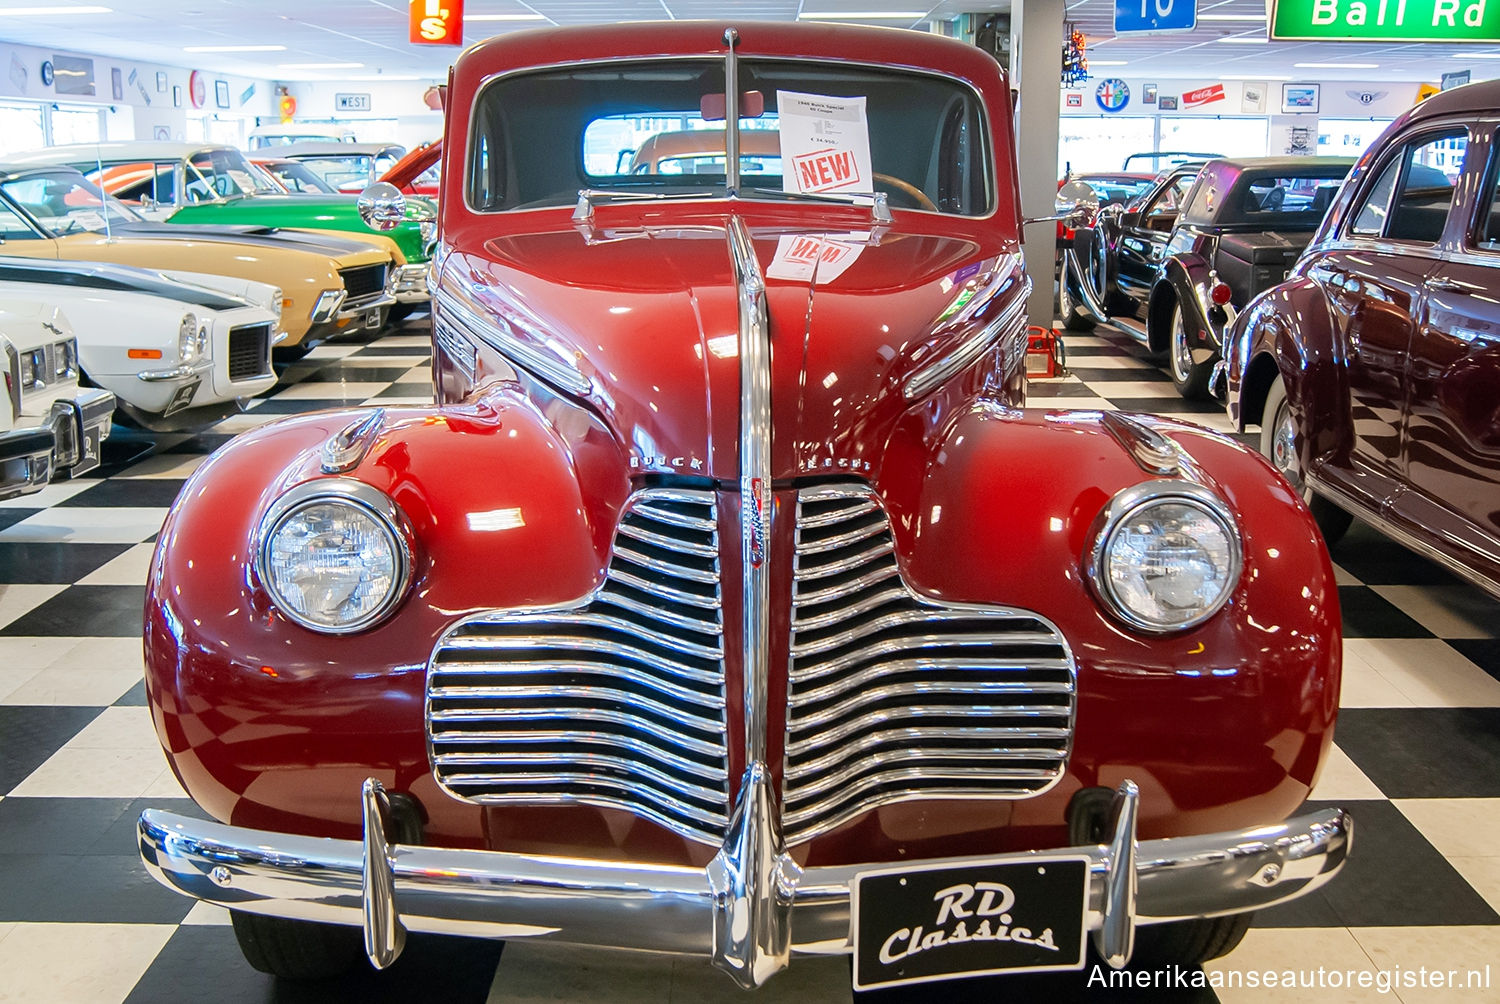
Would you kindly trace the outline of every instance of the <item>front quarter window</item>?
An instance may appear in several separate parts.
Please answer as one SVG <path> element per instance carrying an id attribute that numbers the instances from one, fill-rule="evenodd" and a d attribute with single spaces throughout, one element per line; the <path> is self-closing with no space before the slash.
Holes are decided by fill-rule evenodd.
<path id="1" fill-rule="evenodd" d="M 1380 236 L 1390 240 L 1434 245 L 1442 238 L 1467 147 L 1467 130 L 1453 129 L 1411 141 L 1384 168 L 1367 195 L 1350 228 L 1351 236 Z"/>
<path id="2" fill-rule="evenodd" d="M 723 60 L 697 59 L 574 67 L 517 74 L 490 82 L 477 100 L 468 160 L 467 197 L 473 210 L 489 212 L 573 205 L 580 189 L 666 196 L 708 194 L 726 189 Z M 796 143 L 793 115 L 812 98 L 840 111 L 858 105 L 856 119 L 834 124 L 861 159 L 868 148 L 868 177 L 853 176 L 838 194 L 885 193 L 892 207 L 977 217 L 991 211 L 993 198 L 986 128 L 979 97 L 964 84 L 934 75 L 847 64 L 743 58 L 740 66 L 740 195 L 747 199 L 792 198 L 805 191 L 785 146 Z"/>

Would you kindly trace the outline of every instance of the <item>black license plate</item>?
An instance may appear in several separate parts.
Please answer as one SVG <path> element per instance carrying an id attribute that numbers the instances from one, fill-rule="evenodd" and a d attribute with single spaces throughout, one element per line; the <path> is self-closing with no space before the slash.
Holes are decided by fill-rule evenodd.
<path id="1" fill-rule="evenodd" d="M 381 315 L 379 309 L 367 312 L 363 322 L 365 329 L 370 330 L 378 330 L 381 326 Z"/>
<path id="2" fill-rule="evenodd" d="M 164 417 L 169 416 L 189 406 L 202 380 L 196 379 L 186 384 L 177 389 L 163 412 Z"/>
<path id="3" fill-rule="evenodd" d="M 853 989 L 864 990 L 994 974 L 1082 969 L 1084 962 L 1084 933 L 1089 864 L 1085 857 L 1039 857 L 1002 863 L 928 867 L 906 866 L 857 874 L 852 889 Z"/>
<path id="4" fill-rule="evenodd" d="M 71 476 L 77 476 L 88 472 L 96 468 L 100 465 L 102 457 L 102 427 L 85 427 L 78 461 L 71 470 Z"/>

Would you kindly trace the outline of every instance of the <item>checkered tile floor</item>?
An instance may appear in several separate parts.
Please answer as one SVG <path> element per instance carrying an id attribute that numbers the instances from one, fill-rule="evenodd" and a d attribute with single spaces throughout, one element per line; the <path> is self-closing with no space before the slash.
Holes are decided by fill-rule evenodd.
<path id="1" fill-rule="evenodd" d="M 144 577 L 155 532 L 184 478 L 213 450 L 238 433 L 285 414 L 345 404 L 419 402 L 430 397 L 427 321 L 420 319 L 376 341 L 318 348 L 250 411 L 197 436 L 116 436 L 107 443 L 108 465 L 94 476 L 0 505 L 0 1002 L 401 1001 L 690 1001 L 741 999 L 726 980 L 703 965 L 521 942 L 508 945 L 417 937 L 394 971 L 311 987 L 279 986 L 242 962 L 222 910 L 196 905 L 155 885 L 136 862 L 133 837 L 136 816 L 147 805 L 194 813 L 166 766 L 144 708 L 139 631 Z M 1321 895 L 1263 914 L 1241 948 L 1209 970 L 1493 968 L 1493 989 L 1460 991 L 1291 990 L 1147 991 L 1106 995 L 1071 977 L 995 986 L 980 980 L 943 990 L 941 999 L 1265 1001 L 1500 1001 L 1500 628 L 1500 605 L 1366 528 L 1357 526 L 1336 549 L 1345 624 L 1345 681 L 1336 750 L 1313 801 L 1346 806 L 1358 822 L 1356 849 L 1344 875 Z M 1224 430 L 1222 411 L 1181 401 L 1163 374 L 1125 337 L 1103 329 L 1091 336 L 1066 335 L 1071 377 L 1032 385 L 1033 405 L 1168 412 Z M 847 999 L 847 967 L 842 959 L 801 960 L 757 996 L 772 1002 Z"/>

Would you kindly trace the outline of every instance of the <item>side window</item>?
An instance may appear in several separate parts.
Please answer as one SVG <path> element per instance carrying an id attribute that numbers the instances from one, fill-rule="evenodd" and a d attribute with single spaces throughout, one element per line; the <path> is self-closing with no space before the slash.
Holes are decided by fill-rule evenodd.
<path id="1" fill-rule="evenodd" d="M 7 206 L 0 204 L 0 242 L 16 240 L 37 239 L 39 235 L 30 227 L 26 224 L 20 216 Z"/>
<path id="2" fill-rule="evenodd" d="M 1153 230 L 1170 231 L 1178 216 L 1180 208 L 1189 188 L 1195 179 L 1195 175 L 1183 175 L 1173 181 L 1146 206 L 1143 212 L 1143 221 L 1146 227 Z"/>
<path id="3" fill-rule="evenodd" d="M 1467 131 L 1459 129 L 1413 141 L 1384 169 L 1350 228 L 1352 234 L 1363 236 L 1383 236 L 1391 240 L 1435 244 L 1442 236 L 1467 147 Z"/>
<path id="4" fill-rule="evenodd" d="M 1482 208 L 1482 215 L 1479 222 L 1476 244 L 1481 249 L 1491 251 L 1500 251 L 1500 158 L 1492 158 L 1492 163 L 1479 201 Z"/>

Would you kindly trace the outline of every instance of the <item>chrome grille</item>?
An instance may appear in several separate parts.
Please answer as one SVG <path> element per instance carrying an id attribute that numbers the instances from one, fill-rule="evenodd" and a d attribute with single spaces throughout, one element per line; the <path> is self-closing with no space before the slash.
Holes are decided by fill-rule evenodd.
<path id="1" fill-rule="evenodd" d="M 271 325 L 269 323 L 231 328 L 228 338 L 228 375 L 231 382 L 247 379 L 271 373 L 270 354 Z"/>
<path id="2" fill-rule="evenodd" d="M 462 622 L 442 638 L 429 665 L 427 707 L 431 760 L 437 780 L 455 796 L 479 803 L 583 803 L 626 809 L 699 841 L 717 845 L 726 825 L 728 793 L 723 652 L 716 507 L 713 492 L 649 489 L 632 496 L 618 528 L 606 580 L 600 590 L 575 607 L 491 612 Z"/>
<path id="3" fill-rule="evenodd" d="M 346 293 L 346 306 L 362 300 L 377 297 L 385 291 L 387 271 L 388 266 L 383 264 L 353 267 L 339 270 Z"/>
<path id="4" fill-rule="evenodd" d="M 900 577 L 887 515 L 871 492 L 851 485 L 803 490 L 798 499 L 783 814 L 787 843 L 809 840 L 878 805 L 918 798 L 1027 797 L 1050 787 L 1063 773 L 1071 746 L 1076 672 L 1062 634 L 1039 616 L 1022 610 L 941 603 L 915 595 Z"/>

